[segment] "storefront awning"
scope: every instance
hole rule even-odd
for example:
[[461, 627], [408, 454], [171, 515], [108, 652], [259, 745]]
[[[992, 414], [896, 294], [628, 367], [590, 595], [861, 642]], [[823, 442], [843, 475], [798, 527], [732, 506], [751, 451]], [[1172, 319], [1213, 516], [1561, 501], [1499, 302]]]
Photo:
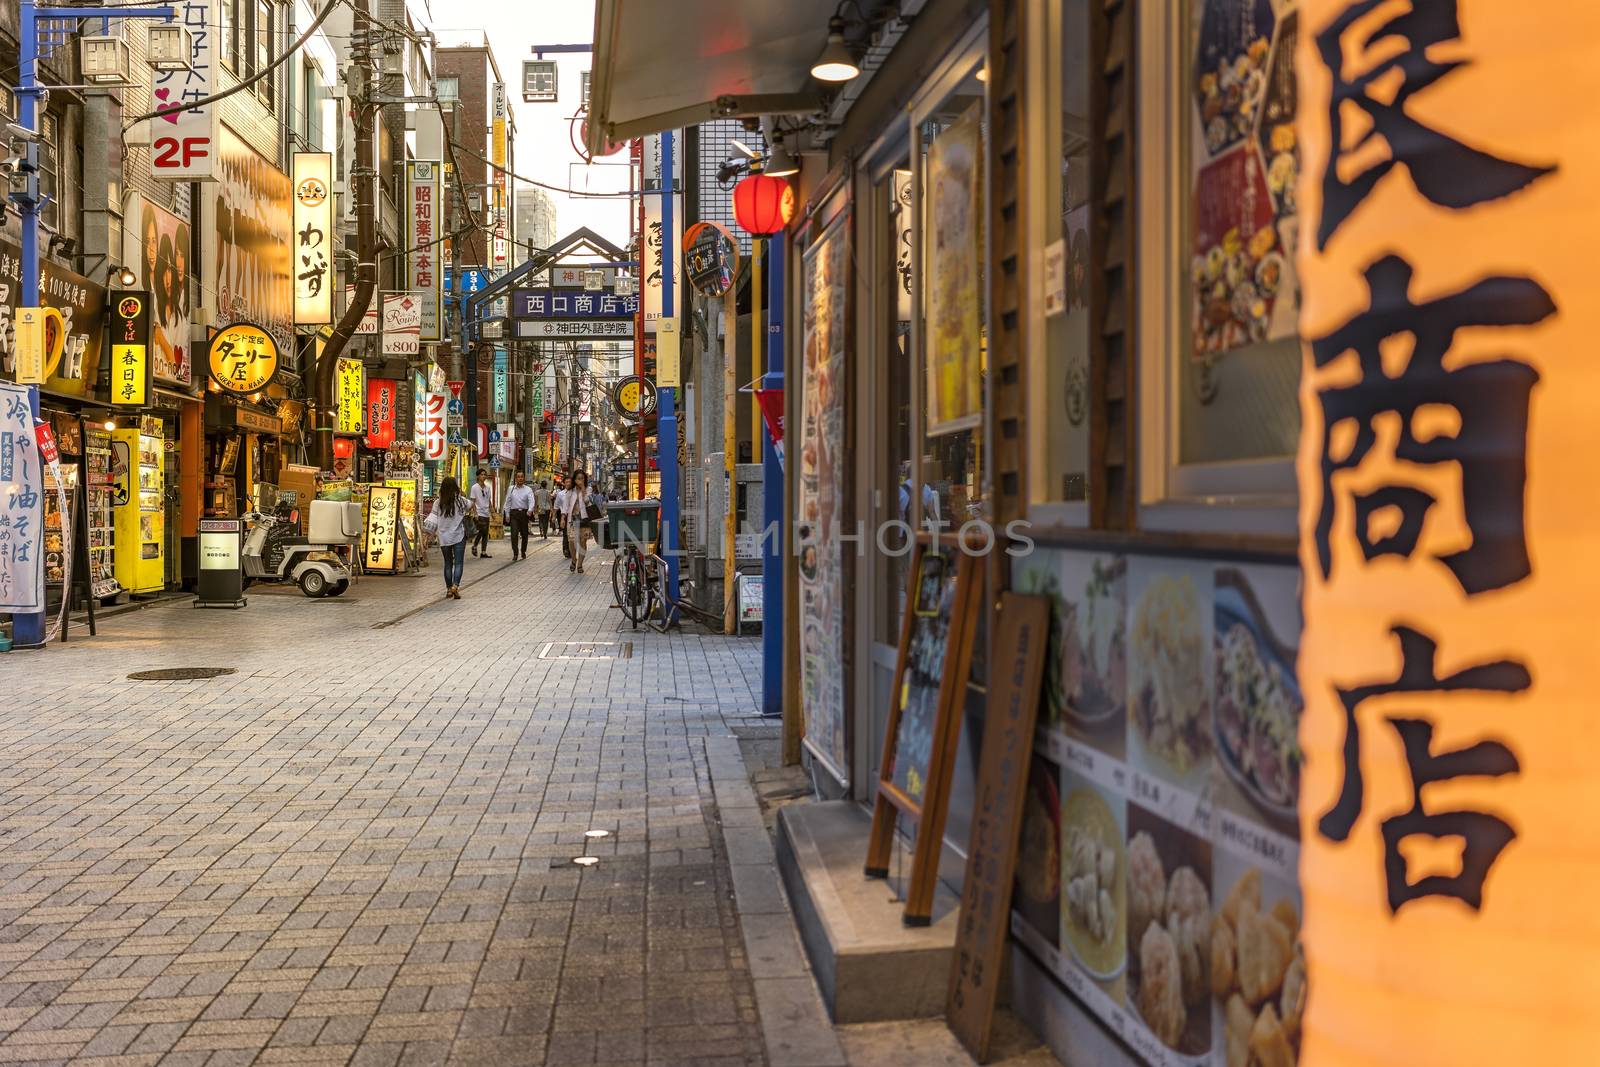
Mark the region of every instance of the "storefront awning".
[[828, 21], [838, 4], [833, 0], [621, 0], [597, 0], [588, 138], [592, 152], [651, 133], [693, 125], [713, 118], [815, 111], [823, 99], [809, 71], [826, 42]]

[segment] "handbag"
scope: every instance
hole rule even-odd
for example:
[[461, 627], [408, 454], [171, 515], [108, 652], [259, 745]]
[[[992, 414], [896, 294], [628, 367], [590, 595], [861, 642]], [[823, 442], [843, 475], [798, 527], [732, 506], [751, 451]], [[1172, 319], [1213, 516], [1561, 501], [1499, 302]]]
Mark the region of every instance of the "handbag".
[[422, 528], [425, 533], [431, 536], [436, 536], [438, 532], [439, 522], [439, 516], [437, 511], [431, 511], [424, 519], [422, 523]]
[[601, 508], [595, 502], [593, 496], [588, 496], [585, 501], [586, 505], [585, 517], [590, 522], [596, 522], [600, 520], [602, 516]]

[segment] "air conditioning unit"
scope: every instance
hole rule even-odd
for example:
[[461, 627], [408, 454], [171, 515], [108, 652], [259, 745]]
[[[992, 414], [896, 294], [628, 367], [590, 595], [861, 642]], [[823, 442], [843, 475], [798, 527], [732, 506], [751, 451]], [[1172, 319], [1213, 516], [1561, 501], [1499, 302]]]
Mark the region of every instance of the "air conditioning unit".
[[633, 277], [619, 274], [613, 281], [613, 291], [615, 295], [622, 296], [633, 295], [636, 290], [636, 281]]
[[179, 22], [152, 25], [149, 29], [147, 63], [153, 70], [179, 72], [188, 70], [193, 60], [194, 41], [191, 31]]
[[94, 84], [132, 84], [131, 52], [126, 42], [115, 36], [85, 36], [80, 39], [80, 58], [82, 75], [87, 82]]

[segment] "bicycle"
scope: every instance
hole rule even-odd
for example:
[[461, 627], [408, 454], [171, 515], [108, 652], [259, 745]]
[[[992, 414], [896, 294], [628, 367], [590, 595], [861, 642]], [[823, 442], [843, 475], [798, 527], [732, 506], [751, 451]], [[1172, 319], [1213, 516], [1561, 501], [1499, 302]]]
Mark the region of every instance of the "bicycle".
[[613, 591], [618, 605], [633, 629], [637, 630], [640, 622], [651, 618], [655, 610], [655, 589], [648, 572], [645, 555], [636, 541], [625, 539], [614, 555], [612, 574]]

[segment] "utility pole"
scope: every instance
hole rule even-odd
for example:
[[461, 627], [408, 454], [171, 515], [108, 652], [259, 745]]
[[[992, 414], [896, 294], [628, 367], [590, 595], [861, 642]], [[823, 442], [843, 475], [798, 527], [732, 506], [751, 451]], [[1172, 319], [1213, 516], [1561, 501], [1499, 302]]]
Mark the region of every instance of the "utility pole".
[[325, 470], [332, 468], [335, 421], [335, 366], [372, 303], [377, 289], [376, 176], [374, 121], [379, 106], [372, 102], [375, 65], [369, 0], [355, 0], [351, 46], [353, 60], [346, 74], [350, 85], [349, 95], [355, 110], [355, 158], [350, 177], [356, 195], [358, 276], [349, 305], [335, 328], [318, 361], [316, 394], [321, 405], [318, 432], [318, 465]]

